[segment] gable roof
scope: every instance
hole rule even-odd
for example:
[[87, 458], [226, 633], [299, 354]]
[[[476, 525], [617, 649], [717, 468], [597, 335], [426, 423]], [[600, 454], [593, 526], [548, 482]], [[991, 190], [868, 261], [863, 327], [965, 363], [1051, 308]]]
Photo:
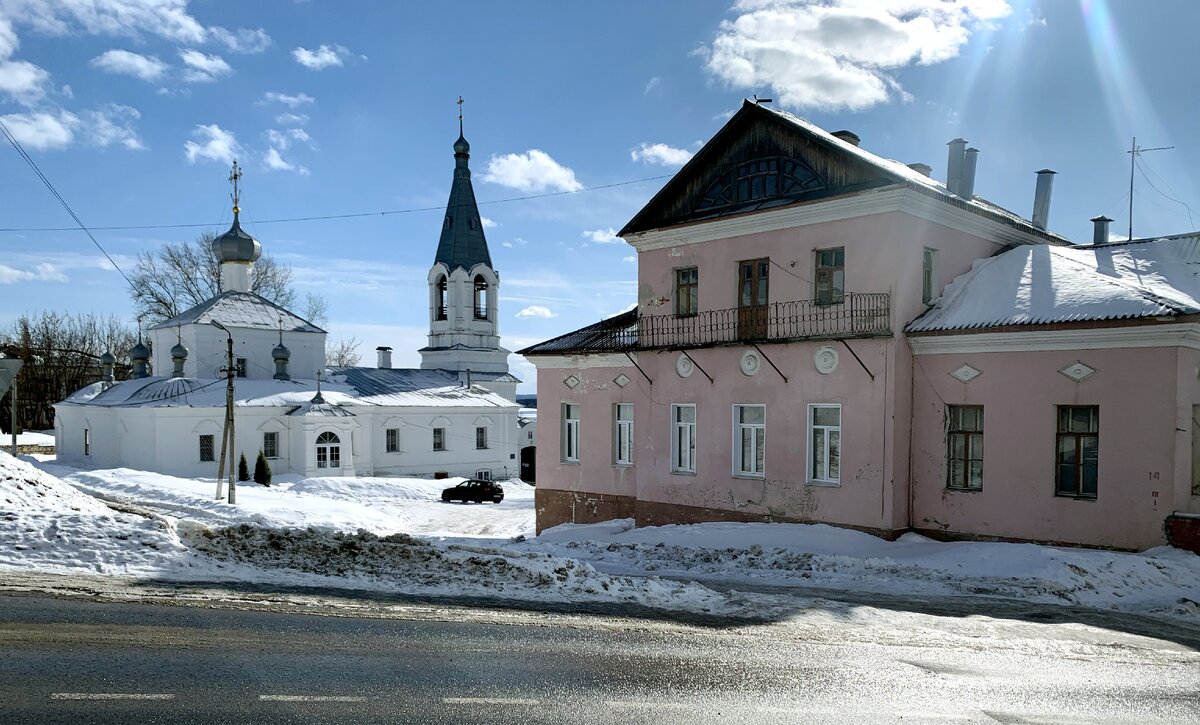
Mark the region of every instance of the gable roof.
[[246, 292], [226, 291], [148, 329], [153, 330], [174, 327], [186, 324], [207, 324], [215, 321], [228, 327], [278, 330], [281, 319], [284, 331], [324, 333], [325, 331], [282, 307], [254, 293]]
[[[756, 206], [742, 205], [709, 215], [748, 213], [767, 208], [889, 185], [901, 185], [959, 208], [999, 222], [1052, 244], [1070, 244], [1069, 240], [1051, 232], [1040, 229], [1018, 214], [977, 196], [967, 199], [951, 194], [943, 183], [912, 169], [902, 162], [881, 157], [838, 137], [794, 114], [765, 107], [747, 100], [740, 109], [617, 234], [623, 236], [706, 217], [692, 214], [685, 218], [674, 218], [666, 211], [671, 202], [679, 198], [689, 186], [714, 178], [729, 162], [723, 159], [730, 146], [751, 129], [754, 121], [770, 123], [797, 134], [810, 147], [841, 159], [845, 166], [839, 170], [840, 180], [836, 187], [789, 199], [766, 199]], [[809, 163], [814, 159], [800, 159]]]
[[1167, 317], [1200, 313], [1200, 233], [1167, 238], [1077, 247], [1033, 245], [1014, 248], [994, 257], [975, 261], [970, 271], [954, 280], [930, 309], [908, 325], [905, 331], [915, 333], [1085, 321]]

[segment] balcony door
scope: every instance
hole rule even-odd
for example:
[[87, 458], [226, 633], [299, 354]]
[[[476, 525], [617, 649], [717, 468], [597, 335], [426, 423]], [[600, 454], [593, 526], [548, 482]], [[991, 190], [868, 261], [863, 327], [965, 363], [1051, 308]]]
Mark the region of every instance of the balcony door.
[[768, 331], [768, 295], [769, 259], [758, 259], [739, 262], [738, 339], [747, 340], [766, 339]]

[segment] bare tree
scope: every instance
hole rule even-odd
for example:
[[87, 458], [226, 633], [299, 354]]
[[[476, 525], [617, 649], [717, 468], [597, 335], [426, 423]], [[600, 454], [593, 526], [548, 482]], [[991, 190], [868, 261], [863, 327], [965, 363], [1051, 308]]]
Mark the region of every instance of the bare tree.
[[[139, 315], [147, 324], [153, 324], [172, 317], [211, 298], [220, 292], [220, 265], [212, 251], [213, 233], [206, 232], [191, 242], [168, 242], [154, 252], [141, 252], [131, 276], [130, 296]], [[264, 254], [255, 262], [251, 282], [251, 291], [283, 307], [290, 307], [295, 301], [291, 268]]]
[[[8, 356], [22, 359], [25, 363], [18, 375], [20, 398], [17, 412], [18, 425], [26, 429], [42, 430], [53, 427], [53, 404], [62, 400], [75, 391], [100, 379], [99, 357], [105, 352], [111, 352], [117, 359], [115, 373], [118, 378], [126, 377], [129, 370], [128, 352], [137, 339], [136, 333], [115, 316], [100, 316], [93, 314], [65, 315], [53, 312], [44, 312], [36, 316], [24, 315], [0, 334], [0, 349]], [[12, 398], [10, 393], [0, 403], [0, 419], [7, 425]]]
[[356, 367], [362, 358], [357, 349], [362, 342], [355, 337], [345, 339], [338, 339], [332, 342], [326, 342], [326, 365], [334, 367]]
[[309, 292], [306, 294], [305, 303], [305, 308], [303, 317], [315, 325], [322, 326], [328, 321], [327, 310], [327, 303], [325, 299], [322, 295]]

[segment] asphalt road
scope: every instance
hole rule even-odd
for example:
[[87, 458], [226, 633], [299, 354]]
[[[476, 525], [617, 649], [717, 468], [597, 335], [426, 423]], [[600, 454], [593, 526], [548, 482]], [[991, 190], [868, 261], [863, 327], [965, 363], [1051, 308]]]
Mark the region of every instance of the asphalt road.
[[1200, 656], [1191, 645], [1073, 623], [1020, 622], [981, 616], [942, 617], [853, 606], [815, 610], [791, 622], [704, 624], [593, 615], [555, 616], [468, 607], [439, 607], [437, 615], [407, 616], [401, 607], [383, 607], [370, 619], [315, 604], [321, 615], [294, 613], [304, 607], [294, 603], [269, 611], [88, 601], [30, 595], [0, 595], [0, 723], [236, 723], [381, 722], [444, 723], [621, 723], [982, 722], [992, 723], [1195, 722], [1200, 718]]

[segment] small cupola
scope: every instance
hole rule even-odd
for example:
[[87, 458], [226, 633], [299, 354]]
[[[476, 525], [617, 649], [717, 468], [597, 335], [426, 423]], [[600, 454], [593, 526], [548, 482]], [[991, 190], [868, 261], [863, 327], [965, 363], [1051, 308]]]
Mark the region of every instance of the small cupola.
[[116, 361], [115, 357], [111, 352], [107, 351], [100, 356], [99, 361], [101, 372], [102, 380], [110, 383], [114, 381], [114, 368]]
[[233, 186], [233, 224], [228, 231], [214, 239], [212, 243], [212, 251], [220, 264], [221, 272], [221, 288], [223, 292], [250, 292], [250, 274], [253, 263], [261, 257], [261, 244], [240, 227], [240, 198], [238, 182], [242, 174], [235, 160], [229, 179]]
[[147, 348], [139, 337], [138, 341], [129, 351], [129, 355], [132, 366], [131, 378], [138, 379], [148, 377], [148, 365], [151, 354], [149, 349]]
[[171, 357], [173, 364], [173, 370], [172, 377], [179, 378], [184, 377], [184, 368], [188, 354], [188, 350], [180, 340], [170, 350]]

